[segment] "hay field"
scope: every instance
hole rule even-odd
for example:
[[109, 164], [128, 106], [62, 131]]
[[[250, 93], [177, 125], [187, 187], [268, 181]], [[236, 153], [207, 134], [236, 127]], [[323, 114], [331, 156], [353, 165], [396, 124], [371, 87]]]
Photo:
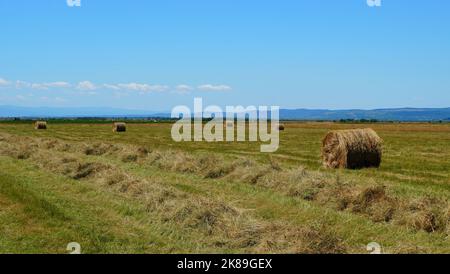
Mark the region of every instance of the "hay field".
[[[286, 123], [281, 135], [280, 149], [274, 154], [260, 154], [258, 143], [208, 143], [204, 142], [174, 143], [170, 136], [170, 123], [127, 124], [127, 133], [112, 133], [111, 124], [48, 124], [48, 130], [35, 130], [32, 124], [0, 123], [0, 253], [67, 253], [66, 247], [69, 242], [80, 242], [83, 253], [367, 253], [366, 244], [377, 241], [386, 253], [450, 253], [450, 124], [390, 124]], [[384, 141], [383, 160], [380, 169], [346, 170], [328, 170], [321, 167], [321, 140], [329, 130], [372, 127]]]

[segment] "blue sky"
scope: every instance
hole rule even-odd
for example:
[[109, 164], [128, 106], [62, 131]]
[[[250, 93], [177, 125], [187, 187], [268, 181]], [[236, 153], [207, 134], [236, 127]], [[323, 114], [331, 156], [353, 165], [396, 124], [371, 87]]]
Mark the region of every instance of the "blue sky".
[[177, 104], [193, 105], [193, 97], [203, 97], [205, 104], [230, 105], [276, 105], [286, 108], [331, 108], [446, 107], [450, 105], [450, 0], [381, 0], [381, 7], [369, 7], [365, 0], [179, 0], [81, 0], [81, 7], [69, 7], [64, 0], [0, 0], [0, 105], [41, 106], [103, 106], [155, 110], [169, 110]]

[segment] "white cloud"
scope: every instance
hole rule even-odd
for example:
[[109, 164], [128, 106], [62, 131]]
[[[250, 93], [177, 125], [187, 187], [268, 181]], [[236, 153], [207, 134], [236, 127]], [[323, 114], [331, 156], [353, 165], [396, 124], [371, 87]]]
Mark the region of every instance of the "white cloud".
[[159, 92], [167, 91], [169, 88], [169, 86], [165, 85], [152, 85], [154, 86], [150, 86], [150, 91], [154, 91]]
[[207, 84], [203, 84], [196, 87], [186, 84], [180, 84], [172, 88], [167, 85], [154, 85], [143, 83], [132, 82], [128, 83], [110, 84], [108, 83], [97, 85], [88, 80], [73, 84], [64, 81], [60, 81], [39, 83], [35, 83], [19, 80], [12, 83], [3, 78], [0, 78], [0, 87], [4, 87], [12, 84], [12, 87], [18, 90], [21, 89], [47, 90], [52, 89], [74, 89], [78, 90], [80, 95], [93, 95], [97, 94], [95, 91], [99, 89], [107, 89], [116, 92], [121, 92], [121, 97], [123, 93], [127, 93], [131, 91], [135, 91], [142, 95], [152, 92], [160, 92], [171, 91], [172, 93], [183, 94], [187, 94], [194, 90], [219, 92], [222, 91], [229, 91], [233, 89], [230, 86], [221, 84], [219, 85]]
[[127, 84], [118, 84], [117, 86], [122, 89], [127, 90], [145, 92], [154, 92], [152, 91], [159, 92], [165, 91], [170, 87], [163, 85], [153, 85], [145, 84], [133, 83], [129, 83]]
[[230, 91], [232, 88], [230, 86], [226, 85], [217, 85], [206, 84], [198, 86], [198, 89], [202, 91]]
[[60, 81], [61, 82], [38, 83], [35, 83], [31, 84], [31, 88], [34, 89], [42, 90], [46, 90], [50, 88], [67, 88], [71, 87], [71, 84], [67, 82]]
[[120, 89], [117, 85], [107, 84], [103, 84], [103, 87], [107, 89], [117, 90], [121, 90]]
[[80, 90], [86, 90], [91, 91], [97, 89], [97, 88], [92, 82], [88, 81], [81, 81], [83, 82], [79, 82], [76, 88]]
[[184, 94], [188, 93], [194, 89], [194, 88], [188, 85], [179, 85], [175, 87], [175, 90], [177, 93]]
[[31, 86], [32, 89], [41, 90], [48, 90], [49, 88], [50, 87], [45, 84], [41, 83], [33, 83]]
[[148, 90], [149, 86], [147, 84], [129, 83], [127, 84], [118, 84], [118, 87], [122, 89], [138, 91], [144, 91]]
[[47, 83], [45, 85], [51, 88], [66, 88], [71, 87], [71, 84], [67, 82], [62, 82], [63, 81], [59, 82], [55, 82]]
[[17, 80], [15, 86], [18, 89], [26, 88], [30, 88], [31, 86], [31, 84], [27, 82], [19, 80]]
[[10, 82], [2, 78], [0, 78], [0, 86], [7, 86], [11, 83]]
[[44, 86], [46, 85], [40, 84], [35, 83], [31, 85], [31, 88], [34, 89], [42, 90], [44, 89], [48, 89], [48, 87]]

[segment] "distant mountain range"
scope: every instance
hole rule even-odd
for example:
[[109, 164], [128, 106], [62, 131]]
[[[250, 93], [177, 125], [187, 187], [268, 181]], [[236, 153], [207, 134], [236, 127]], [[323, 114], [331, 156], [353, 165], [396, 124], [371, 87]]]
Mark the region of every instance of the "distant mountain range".
[[[280, 109], [280, 118], [283, 120], [329, 120], [352, 119], [358, 120], [365, 119], [370, 120], [370, 119], [394, 121], [450, 121], [450, 108], [398, 108], [394, 109], [382, 109], [366, 110], [352, 109], [348, 110], [292, 109]], [[113, 108], [95, 108], [91, 107], [79, 108], [63, 108], [41, 107], [0, 106], [0, 117], [7, 118], [17, 117], [22, 118], [52, 118], [75, 117], [128, 117], [132, 118], [155, 117], [167, 118], [171, 116], [169, 112], [159, 112], [140, 110]]]
[[0, 106], [0, 117], [7, 118], [15, 117], [22, 118], [61, 118], [68, 117], [66, 118], [81, 117], [170, 117], [170, 113], [161, 113], [143, 110], [123, 109], [118, 108], [96, 107], [63, 108], [53, 107], [29, 107], [7, 106]]
[[308, 120], [329, 120], [352, 119], [360, 120], [365, 119], [369, 120], [372, 119], [387, 121], [436, 121], [441, 120], [450, 121], [450, 108], [398, 108], [396, 109], [385, 109], [363, 110], [354, 109], [352, 110], [320, 110], [300, 109], [290, 110], [284, 109], [280, 110], [280, 115], [281, 119], [290, 119], [297, 120], [295, 119]]

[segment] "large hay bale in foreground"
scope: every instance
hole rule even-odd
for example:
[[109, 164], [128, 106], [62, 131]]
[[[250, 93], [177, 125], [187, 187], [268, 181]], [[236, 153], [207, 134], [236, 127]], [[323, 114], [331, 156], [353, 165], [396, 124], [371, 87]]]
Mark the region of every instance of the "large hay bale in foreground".
[[126, 130], [126, 124], [122, 122], [115, 122], [113, 125], [113, 132], [125, 132]]
[[379, 167], [381, 163], [382, 153], [382, 140], [373, 129], [355, 129], [353, 130], [339, 130], [329, 132], [322, 141], [322, 154], [324, 166], [331, 168], [341, 168], [356, 169], [374, 167]]
[[36, 121], [34, 124], [35, 129], [38, 130], [43, 130], [47, 129], [47, 122], [43, 121]]

